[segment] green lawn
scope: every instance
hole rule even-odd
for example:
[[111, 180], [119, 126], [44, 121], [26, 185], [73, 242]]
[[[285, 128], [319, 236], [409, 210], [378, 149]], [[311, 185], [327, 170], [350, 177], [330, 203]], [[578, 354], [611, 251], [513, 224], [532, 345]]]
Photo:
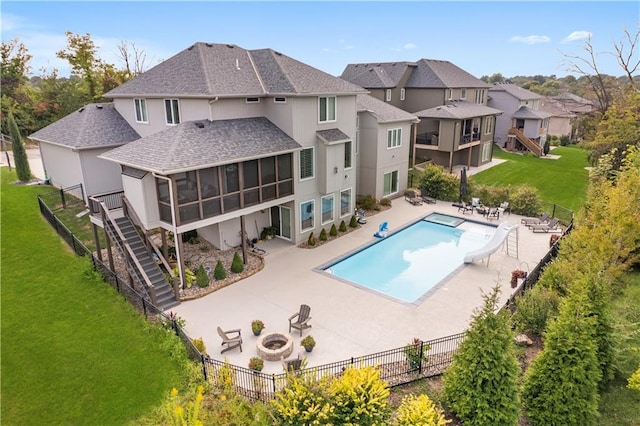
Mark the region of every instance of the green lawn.
[[546, 202], [554, 203], [577, 212], [581, 209], [585, 202], [588, 183], [588, 172], [585, 168], [588, 164], [586, 150], [573, 146], [567, 147], [557, 147], [550, 152], [561, 157], [556, 160], [533, 157], [505, 152], [498, 147], [494, 148], [494, 159], [506, 159], [507, 161], [472, 176], [474, 183], [493, 186], [500, 186], [528, 184], [537, 188], [541, 199]]
[[77, 258], [40, 215], [35, 197], [45, 187], [12, 185], [17, 175], [1, 167], [1, 266], [1, 367], [2, 423], [9, 425], [75, 424], [80, 425], [120, 425], [131, 421], [159, 404], [172, 386], [181, 387], [185, 379], [184, 363], [166, 354], [166, 348], [171, 340], [162, 329], [152, 326], [109, 286], [86, 272], [86, 259]]

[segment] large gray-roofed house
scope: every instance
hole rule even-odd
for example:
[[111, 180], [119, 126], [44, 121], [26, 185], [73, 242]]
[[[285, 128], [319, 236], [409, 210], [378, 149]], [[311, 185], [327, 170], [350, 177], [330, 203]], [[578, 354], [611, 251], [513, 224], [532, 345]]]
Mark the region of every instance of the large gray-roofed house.
[[406, 84], [406, 87], [421, 88], [488, 88], [492, 86], [484, 82], [449, 61], [429, 59], [422, 59], [417, 62], [416, 67], [411, 74]]
[[199, 42], [120, 86], [108, 92], [105, 96], [113, 98], [137, 96], [156, 97], [170, 96], [191, 97], [207, 97], [218, 96], [223, 97], [273, 95], [286, 95], [324, 93], [362, 93], [366, 91], [359, 86], [337, 78], [271, 49], [247, 50], [235, 45], [204, 43]]
[[530, 100], [541, 99], [542, 96], [521, 87], [514, 84], [508, 83], [495, 83], [490, 89], [490, 93], [501, 92], [505, 92], [509, 94], [519, 100]]
[[379, 123], [389, 123], [405, 121], [418, 122], [417, 118], [415, 114], [410, 113], [381, 101], [369, 95], [364, 94], [357, 96], [357, 104], [358, 112], [366, 111], [370, 113], [376, 118]]
[[193, 122], [185, 122], [158, 133], [145, 137], [104, 154], [100, 157], [123, 165], [161, 174], [166, 175], [213, 166], [299, 150], [301, 146], [267, 119], [263, 117], [212, 121], [204, 120]]
[[121, 184], [118, 166], [97, 157], [108, 150], [138, 139], [139, 135], [117, 111], [112, 103], [102, 104], [89, 104], [30, 135], [31, 139], [38, 142], [46, 176], [50, 183], [61, 188], [67, 188], [82, 184], [82, 194], [86, 197], [111, 190]]
[[363, 87], [368, 88], [390, 88], [397, 87], [403, 77], [406, 73], [408, 68], [415, 67], [415, 63], [405, 62], [389, 62], [387, 63], [364, 63], [348, 64], [341, 76], [341, 78]]

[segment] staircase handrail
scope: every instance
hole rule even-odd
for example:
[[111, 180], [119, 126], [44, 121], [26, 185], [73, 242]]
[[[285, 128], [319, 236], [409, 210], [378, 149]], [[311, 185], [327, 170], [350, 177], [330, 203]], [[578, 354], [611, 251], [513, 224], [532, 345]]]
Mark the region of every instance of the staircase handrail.
[[508, 134], [516, 136], [518, 140], [530, 150], [534, 152], [536, 155], [540, 156], [542, 153], [542, 148], [539, 146], [532, 140], [523, 133], [520, 129], [516, 128], [509, 128]]
[[[120, 248], [125, 252], [122, 254], [128, 255], [129, 258], [133, 260], [138, 272], [144, 271], [144, 269], [138, 260], [130, 246], [127, 240], [122, 233], [118, 226], [113, 226], [113, 228], [118, 235], [124, 246]], [[144, 272], [135, 275], [141, 276], [147, 288], [151, 290], [150, 295], [153, 303], [156, 304], [155, 286], [154, 286]], [[109, 223], [113, 224], [115, 221], [111, 216], [104, 202], [100, 201], [99, 203], [102, 211], [107, 219]]]
[[174, 274], [172, 269], [164, 257], [159, 247], [153, 242], [134, 209], [132, 207], [127, 198], [123, 196], [123, 206], [125, 206], [125, 214], [131, 219], [133, 224], [143, 229], [145, 240], [151, 247], [154, 251], [173, 280], [177, 276]]

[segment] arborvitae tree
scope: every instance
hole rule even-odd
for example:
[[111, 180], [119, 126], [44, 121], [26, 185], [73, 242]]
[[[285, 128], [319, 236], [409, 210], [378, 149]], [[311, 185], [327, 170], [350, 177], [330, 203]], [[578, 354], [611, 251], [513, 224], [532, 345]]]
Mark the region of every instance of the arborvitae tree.
[[25, 182], [31, 179], [31, 172], [26, 152], [21, 135], [13, 115], [9, 112], [8, 120], [9, 132], [12, 142], [12, 148], [16, 170], [19, 181]]
[[516, 425], [520, 414], [520, 403], [518, 397], [518, 378], [520, 369], [515, 352], [514, 334], [511, 330], [508, 314], [505, 310], [496, 312], [500, 287], [496, 286], [489, 294], [484, 296], [484, 306], [474, 313], [469, 329], [454, 358], [454, 362], [445, 373], [443, 393], [445, 402], [466, 425]]
[[307, 243], [309, 247], [310, 246], [315, 246], [316, 242], [316, 239], [313, 233], [313, 232], [309, 235]]
[[230, 270], [234, 273], [239, 273], [243, 271], [244, 269], [244, 265], [241, 257], [240, 256], [238, 252], [235, 252], [234, 255], [231, 266]]
[[335, 224], [332, 224], [331, 228], [330, 229], [329, 235], [334, 237], [337, 236], [338, 232], [337, 228]]
[[326, 241], [328, 237], [327, 234], [326, 230], [323, 228], [319, 234], [319, 237], [320, 241]]
[[218, 260], [215, 267], [214, 272], [214, 278], [217, 280], [222, 280], [226, 278], [226, 271], [223, 264], [221, 260]]
[[209, 284], [209, 278], [203, 265], [200, 265], [198, 269], [196, 271], [196, 283], [200, 288], [204, 288], [208, 286]]
[[576, 286], [574, 291], [563, 300], [558, 317], [549, 324], [545, 337], [545, 347], [528, 369], [524, 379], [522, 395], [528, 418], [532, 425], [551, 425], [556, 424], [581, 426], [595, 425], [598, 413], [598, 386], [601, 376], [597, 355], [597, 345], [594, 339], [594, 329], [597, 319], [591, 315], [591, 308], [586, 286]]
[[347, 230], [346, 224], [344, 220], [342, 220], [339, 226], [339, 231], [342, 232], [346, 232]]
[[352, 228], [356, 228], [358, 225], [357, 219], [355, 215], [353, 215], [350, 220], [349, 226]]

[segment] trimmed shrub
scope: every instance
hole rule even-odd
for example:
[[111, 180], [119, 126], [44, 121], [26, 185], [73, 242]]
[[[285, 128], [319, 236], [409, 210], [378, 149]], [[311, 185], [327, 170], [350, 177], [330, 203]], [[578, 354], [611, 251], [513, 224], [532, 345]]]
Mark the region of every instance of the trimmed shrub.
[[320, 230], [319, 236], [319, 240], [322, 241], [326, 241], [328, 237], [327, 234], [326, 230], [324, 228]]
[[445, 417], [443, 411], [432, 402], [427, 395], [423, 394], [419, 396], [411, 395], [404, 398], [397, 411], [397, 414], [391, 426], [413, 426], [417, 425], [432, 426], [444, 426], [450, 423]]
[[548, 155], [550, 151], [550, 143], [547, 139], [547, 142], [546, 140], [543, 147], [543, 151], [544, 155]]
[[195, 244], [199, 242], [198, 237], [197, 230], [191, 230], [181, 234], [181, 238], [183, 243]]
[[435, 165], [427, 165], [420, 177], [420, 188], [425, 190], [428, 196], [441, 200], [448, 201], [458, 201], [459, 195], [460, 181], [458, 176], [444, 172], [442, 167]]
[[308, 238], [307, 244], [309, 245], [307, 246], [315, 246], [316, 244], [316, 239], [313, 232], [311, 232]]
[[567, 135], [561, 135], [560, 138], [560, 144], [561, 146], [565, 146], [569, 145], [571, 141], [569, 136]]
[[192, 343], [201, 354], [206, 354], [206, 347], [202, 338], [198, 338], [196, 339], [192, 339]]
[[230, 270], [234, 273], [239, 273], [243, 271], [244, 269], [244, 264], [242, 259], [238, 252], [235, 252], [234, 255], [231, 266]]
[[347, 231], [347, 227], [345, 222], [343, 219], [340, 223], [339, 227], [339, 231], [341, 232], [345, 232]]
[[358, 227], [358, 224], [357, 219], [355, 215], [352, 215], [351, 219], [350, 220], [349, 226], [352, 228], [354, 228]]
[[333, 237], [337, 236], [338, 235], [338, 231], [336, 225], [334, 224], [333, 223], [330, 229], [329, 234], [329, 235]]
[[513, 317], [514, 326], [518, 331], [540, 335], [546, 328], [547, 322], [557, 316], [560, 299], [558, 293], [554, 290], [539, 285], [534, 287], [516, 299], [516, 311]]
[[209, 284], [209, 278], [203, 265], [200, 265], [197, 270], [196, 273], [196, 283], [200, 288], [204, 288], [208, 286]]
[[484, 302], [482, 309], [475, 311], [469, 329], [454, 358], [453, 363], [444, 374], [443, 396], [447, 404], [466, 425], [516, 425], [520, 414], [520, 402], [518, 396], [518, 383], [520, 368], [516, 355], [514, 337], [507, 312], [503, 310], [495, 312], [499, 299], [499, 287], [495, 286], [490, 294], [483, 296]]
[[291, 425], [310, 425], [331, 424], [330, 420], [330, 416], [332, 409], [329, 399], [329, 379], [326, 375], [317, 380], [315, 374], [288, 374], [286, 386], [277, 392], [271, 403], [276, 424]]
[[501, 203], [506, 201], [509, 202], [510, 200], [510, 187], [497, 187], [482, 185], [474, 185], [472, 196], [479, 198], [482, 204], [488, 206], [497, 206]]
[[215, 267], [214, 272], [214, 278], [217, 280], [222, 280], [226, 278], [226, 271], [223, 264], [221, 260], [218, 260]]
[[391, 206], [391, 200], [388, 198], [382, 198], [380, 201], [380, 205], [383, 206], [388, 207], [386, 206]]
[[516, 187], [515, 187], [510, 196], [510, 206], [513, 213], [525, 216], [538, 216], [541, 210], [541, 204], [537, 188], [527, 185], [521, 185]]
[[545, 337], [545, 347], [526, 372], [523, 383], [522, 394], [528, 418], [532, 425], [540, 425], [557, 424], [560, 418], [563, 425], [573, 426], [595, 425], [598, 414], [598, 386], [601, 376], [597, 355], [597, 345], [594, 339], [593, 330], [596, 324], [596, 318], [591, 316], [589, 299], [584, 288], [563, 299], [558, 317], [550, 322]]
[[357, 198], [356, 203], [358, 207], [363, 209], [366, 210], [375, 210], [379, 209], [378, 207], [376, 198], [371, 195], [364, 195], [366, 196], [361, 196]]
[[388, 402], [389, 390], [388, 385], [380, 377], [380, 371], [372, 366], [358, 368], [348, 367], [338, 379], [332, 382], [330, 389], [333, 410], [331, 418], [332, 424], [341, 425], [379, 425], [386, 424], [389, 412]]

